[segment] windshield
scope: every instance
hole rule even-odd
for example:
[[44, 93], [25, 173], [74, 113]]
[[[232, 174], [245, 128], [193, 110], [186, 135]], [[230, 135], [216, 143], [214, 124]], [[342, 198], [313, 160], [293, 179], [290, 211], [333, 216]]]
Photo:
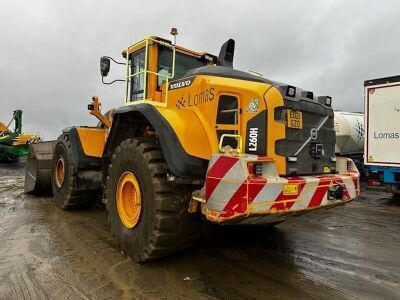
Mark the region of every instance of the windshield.
[[[159, 45], [158, 54], [157, 81], [157, 85], [156, 89], [160, 90], [161, 85], [165, 83], [167, 80], [171, 81], [183, 77], [188, 71], [207, 65], [207, 61], [203, 59], [198, 58], [175, 51], [175, 61], [174, 78], [168, 78], [172, 75], [173, 53], [170, 47]], [[145, 99], [146, 95], [146, 84], [150, 77], [145, 70], [146, 54], [145, 48], [143, 48], [131, 54], [130, 54], [128, 66], [128, 74], [130, 75], [127, 81], [127, 101], [129, 102], [141, 100]]]
[[[175, 60], [175, 72], [174, 76], [170, 81], [182, 77], [190, 70], [204, 66], [208, 63], [207, 62], [191, 56], [180, 53], [176, 51]], [[171, 49], [160, 45], [158, 53], [158, 73], [167, 76], [171, 76], [172, 72], [172, 59], [173, 57]], [[166, 77], [158, 76], [158, 88], [162, 84], [166, 82]]]

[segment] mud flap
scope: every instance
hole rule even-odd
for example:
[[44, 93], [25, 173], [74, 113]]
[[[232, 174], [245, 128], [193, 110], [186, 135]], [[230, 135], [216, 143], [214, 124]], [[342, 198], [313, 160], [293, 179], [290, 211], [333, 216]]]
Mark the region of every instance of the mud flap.
[[51, 180], [52, 160], [55, 144], [56, 146], [57, 141], [49, 141], [47, 142], [42, 142], [38, 143], [30, 144], [29, 149], [26, 168], [25, 173], [25, 184], [24, 189], [25, 193], [51, 193]]

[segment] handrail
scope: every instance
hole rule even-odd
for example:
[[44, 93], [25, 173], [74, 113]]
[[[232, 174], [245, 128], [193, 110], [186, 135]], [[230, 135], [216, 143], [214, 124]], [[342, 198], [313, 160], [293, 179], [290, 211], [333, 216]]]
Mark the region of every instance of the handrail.
[[[168, 88], [170, 79], [174, 78], [175, 74], [175, 58], [176, 54], [175, 50], [175, 46], [162, 41], [157, 40], [150, 37], [142, 40], [130, 46], [126, 50], [126, 88], [125, 103], [130, 103], [128, 97], [130, 78], [133, 78], [143, 74], [144, 79], [143, 86], [143, 100], [147, 99], [147, 74], [152, 74], [166, 79], [165, 105], [168, 100]], [[156, 43], [172, 49], [172, 70], [171, 75], [159, 74], [161, 73], [150, 71], [148, 69], [148, 61], [149, 45], [153, 45], [151, 44]], [[145, 61], [144, 70], [139, 71], [133, 74], [130, 74], [129, 59], [129, 50], [141, 44], [141, 43], [145, 43]]]
[[237, 139], [238, 141], [238, 147], [235, 149], [231, 149], [234, 151], [238, 152], [239, 154], [243, 152], [242, 145], [242, 139], [241, 135], [233, 134], [222, 134], [219, 143], [219, 150], [220, 152], [224, 152], [224, 150], [222, 146], [223, 142], [223, 139], [227, 137], [232, 137]]

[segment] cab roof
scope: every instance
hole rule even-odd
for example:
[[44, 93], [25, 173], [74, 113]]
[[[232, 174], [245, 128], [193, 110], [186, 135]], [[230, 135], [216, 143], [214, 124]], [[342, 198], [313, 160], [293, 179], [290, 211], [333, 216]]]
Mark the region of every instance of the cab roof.
[[[178, 45], [173, 45], [171, 41], [167, 39], [157, 36], [152, 35], [138, 42], [137, 44], [147, 39], [151, 39], [163, 42], [174, 46], [176, 50], [177, 51], [184, 54], [198, 58], [209, 56], [215, 63], [218, 57], [214, 55], [207, 52], [197, 52], [183, 47]], [[122, 55], [125, 59], [126, 57], [126, 50], [127, 49], [123, 50]]]

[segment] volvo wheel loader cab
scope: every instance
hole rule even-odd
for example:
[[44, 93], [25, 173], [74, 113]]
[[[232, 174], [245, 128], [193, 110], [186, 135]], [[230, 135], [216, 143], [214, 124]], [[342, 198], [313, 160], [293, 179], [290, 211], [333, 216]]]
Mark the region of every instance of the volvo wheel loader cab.
[[[289, 216], [342, 204], [352, 200], [359, 194], [359, 175], [351, 159], [334, 157], [335, 135], [330, 97], [317, 97], [311, 92], [234, 69], [233, 64], [235, 42], [229, 39], [222, 47], [218, 57], [208, 53], [195, 52], [176, 45], [167, 40], [152, 36], [123, 50], [125, 61], [125, 104], [114, 111], [111, 127], [98, 128], [74, 127], [65, 129], [56, 144], [52, 160], [52, 174], [53, 194], [62, 209], [74, 207], [99, 196], [103, 188], [103, 199], [107, 205], [112, 232], [120, 248], [139, 262], [158, 258], [189, 246], [197, 235], [202, 219], [221, 224], [276, 224]], [[103, 80], [110, 72], [111, 58], [101, 57], [100, 63], [102, 82], [108, 83]]]

